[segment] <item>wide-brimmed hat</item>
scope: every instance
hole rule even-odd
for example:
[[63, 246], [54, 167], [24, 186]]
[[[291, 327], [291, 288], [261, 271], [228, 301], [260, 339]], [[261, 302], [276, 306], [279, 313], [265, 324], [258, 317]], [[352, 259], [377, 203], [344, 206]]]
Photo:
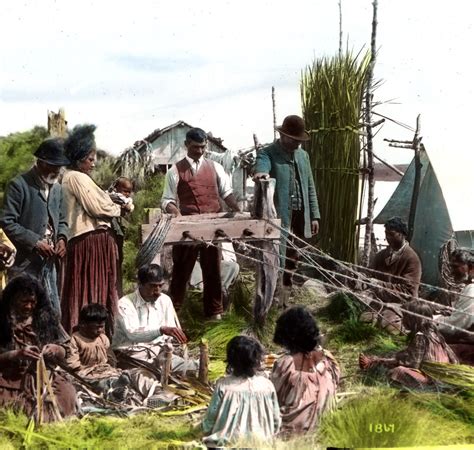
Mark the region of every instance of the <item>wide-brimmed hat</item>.
[[55, 166], [66, 166], [70, 164], [70, 160], [65, 156], [64, 143], [63, 139], [57, 138], [50, 138], [43, 141], [35, 152], [34, 154], [36, 158], [49, 164]]
[[295, 140], [302, 141], [308, 141], [310, 138], [309, 134], [305, 130], [305, 126], [304, 122], [302, 118], [296, 115], [290, 115], [285, 118], [282, 125], [275, 128], [278, 132]]

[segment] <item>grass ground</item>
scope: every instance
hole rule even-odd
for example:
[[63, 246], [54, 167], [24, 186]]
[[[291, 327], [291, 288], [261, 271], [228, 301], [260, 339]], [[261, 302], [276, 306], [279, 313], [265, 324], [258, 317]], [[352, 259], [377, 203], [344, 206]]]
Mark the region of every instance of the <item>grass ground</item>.
[[[363, 375], [357, 367], [357, 356], [361, 351], [368, 354], [391, 354], [404, 346], [404, 338], [396, 337], [355, 320], [356, 313], [347, 299], [334, 300], [329, 307], [321, 297], [299, 289], [295, 294], [292, 302], [306, 305], [315, 314], [325, 339], [325, 347], [333, 353], [341, 366], [343, 377], [339, 391], [338, 409], [324, 417], [318, 433], [288, 441], [278, 441], [272, 445], [265, 443], [253, 444], [259, 448], [312, 449], [329, 446], [362, 448], [460, 444], [465, 448], [474, 442], [474, 392], [460, 389], [443, 392], [401, 392], [389, 386], [383, 373], [379, 372]], [[57, 424], [44, 425], [38, 430], [30, 429], [28, 418], [4, 410], [0, 415], [0, 448], [50, 449], [65, 448], [132, 448], [136, 449], [181, 448], [199, 448], [201, 439], [200, 424], [202, 412], [178, 416], [167, 416], [156, 413], [146, 413], [125, 418], [90, 416]], [[232, 309], [221, 322], [206, 322], [203, 317], [199, 293], [191, 291], [181, 315], [182, 324], [192, 342], [191, 352], [203, 338], [208, 339], [211, 357], [209, 377], [214, 380], [225, 373], [225, 347], [229, 339], [242, 332], [258, 335], [268, 350], [274, 352], [280, 351], [271, 341], [274, 324], [279, 311], [275, 310], [271, 313], [263, 330], [259, 330], [251, 324], [251, 275], [244, 274], [242, 280], [234, 287]]]

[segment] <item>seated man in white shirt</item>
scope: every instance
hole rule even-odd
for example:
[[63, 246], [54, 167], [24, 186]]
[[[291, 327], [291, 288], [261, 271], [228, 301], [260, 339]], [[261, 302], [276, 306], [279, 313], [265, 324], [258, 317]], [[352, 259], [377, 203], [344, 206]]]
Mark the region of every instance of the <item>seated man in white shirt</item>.
[[[159, 365], [158, 357], [165, 343], [172, 343], [178, 353], [181, 344], [186, 344], [187, 338], [181, 327], [172, 302], [169, 296], [160, 292], [163, 285], [163, 272], [160, 266], [156, 264], [141, 267], [138, 272], [138, 288], [132, 293], [121, 298], [118, 303], [118, 313], [112, 345], [114, 349], [118, 349], [135, 358]], [[172, 371], [197, 370], [197, 363], [192, 360], [187, 361], [179, 356], [173, 354], [172, 365]]]

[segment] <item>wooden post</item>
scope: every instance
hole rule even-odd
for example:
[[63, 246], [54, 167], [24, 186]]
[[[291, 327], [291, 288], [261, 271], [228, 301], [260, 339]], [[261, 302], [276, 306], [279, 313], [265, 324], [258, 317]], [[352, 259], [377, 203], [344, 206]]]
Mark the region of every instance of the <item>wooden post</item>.
[[181, 376], [184, 381], [187, 377], [187, 373], [189, 357], [188, 346], [187, 344], [183, 344], [182, 346], [183, 350], [183, 367], [181, 372]]
[[408, 218], [408, 233], [407, 240], [411, 241], [414, 231], [414, 227], [416, 215], [417, 205], [421, 182], [421, 172], [422, 166], [420, 154], [422, 149], [420, 131], [421, 133], [421, 126], [420, 113], [416, 120], [416, 127], [414, 136], [412, 141], [389, 139], [383, 139], [388, 142], [390, 147], [410, 149], [414, 150], [415, 174], [411, 200]]
[[206, 339], [202, 339], [200, 345], [199, 371], [198, 376], [199, 381], [204, 384], [208, 384], [208, 368], [209, 362], [208, 347], [208, 343]]
[[422, 166], [420, 158], [420, 140], [421, 142], [420, 133], [420, 115], [418, 115], [416, 122], [416, 128], [413, 143], [415, 167], [415, 175], [412, 195], [408, 223], [408, 242], [412, 239], [414, 230], [414, 226], [416, 214], [417, 204], [419, 193], [421, 181], [421, 170]]
[[272, 101], [273, 119], [273, 127], [274, 139], [274, 143], [277, 139], [277, 135], [276, 128], [277, 125], [276, 120], [276, 110], [275, 93], [275, 89], [273, 85], [272, 88]]
[[342, 39], [343, 35], [342, 26], [342, 0], [340, 0], [338, 1], [339, 11], [339, 58], [343, 57], [342, 56]]
[[164, 355], [164, 357], [162, 361], [161, 374], [161, 384], [163, 389], [164, 389], [168, 386], [169, 378], [171, 372], [172, 354], [172, 349], [173, 351], [172, 345], [168, 343], [164, 345], [165, 350]]
[[367, 159], [368, 181], [368, 197], [367, 220], [365, 232], [364, 249], [362, 259], [362, 265], [368, 266], [370, 261], [371, 251], [371, 238], [373, 230], [374, 204], [375, 203], [374, 196], [375, 181], [374, 172], [373, 140], [372, 123], [372, 86], [375, 62], [376, 58], [376, 41], [377, 19], [377, 0], [373, 0], [373, 13], [371, 43], [371, 58], [368, 73], [365, 97], [365, 108], [367, 139]]
[[43, 397], [44, 385], [42, 365], [41, 364], [43, 360], [41, 355], [36, 364], [36, 410], [37, 408], [36, 415], [36, 425], [38, 426], [42, 424], [43, 420]]
[[[263, 325], [273, 302], [274, 295], [278, 279], [279, 265], [279, 243], [271, 240], [259, 241], [259, 246], [262, 250], [261, 254], [258, 258], [263, 262], [257, 266], [256, 289], [256, 293], [254, 305], [254, 320], [257, 325]], [[254, 199], [254, 216], [260, 219], [270, 219], [274, 220], [276, 217], [276, 212], [273, 201], [275, 186], [275, 179], [270, 179], [266, 180], [258, 180], [255, 182]]]

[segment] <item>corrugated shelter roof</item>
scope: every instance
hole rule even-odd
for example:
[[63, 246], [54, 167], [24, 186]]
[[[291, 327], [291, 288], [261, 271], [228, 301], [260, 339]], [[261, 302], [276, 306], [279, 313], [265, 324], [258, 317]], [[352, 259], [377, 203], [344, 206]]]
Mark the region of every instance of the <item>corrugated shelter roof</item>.
[[[162, 129], [158, 128], [156, 129], [146, 137], [142, 140], [151, 143], [167, 132], [176, 127], [181, 127], [185, 126], [190, 128], [194, 127], [184, 121], [179, 121]], [[207, 133], [208, 137], [208, 140], [221, 149], [224, 153], [227, 149], [222, 143], [222, 139], [214, 137], [211, 133]], [[142, 150], [146, 144], [142, 143], [137, 147], [138, 151]]]

